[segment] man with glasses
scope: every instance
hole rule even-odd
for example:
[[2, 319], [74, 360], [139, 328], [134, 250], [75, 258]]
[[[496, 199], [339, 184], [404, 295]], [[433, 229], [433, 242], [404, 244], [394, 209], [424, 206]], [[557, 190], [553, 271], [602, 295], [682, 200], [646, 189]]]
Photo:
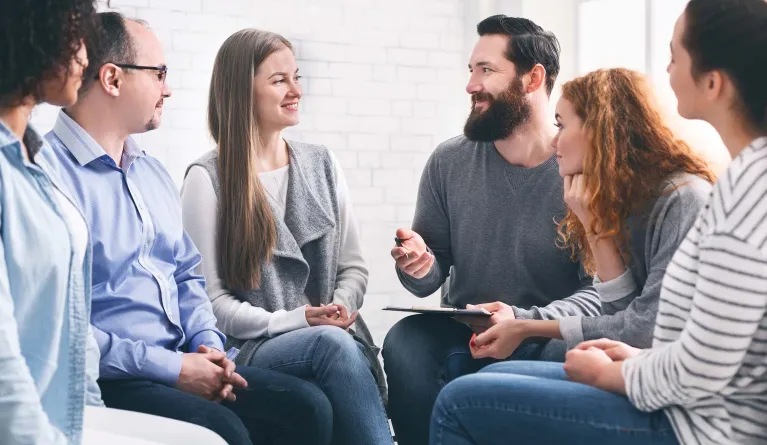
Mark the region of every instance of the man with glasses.
[[101, 14], [87, 42], [90, 61], [83, 79], [78, 103], [61, 111], [53, 131], [47, 135], [61, 163], [61, 177], [70, 187], [90, 227], [92, 246], [92, 299], [91, 322], [101, 353], [99, 384], [107, 407], [147, 413], [194, 423], [215, 431], [229, 443], [246, 445], [269, 438], [276, 443], [328, 443], [333, 424], [330, 403], [315, 384], [273, 371], [235, 366], [232, 360], [237, 351], [224, 352], [225, 337], [217, 328], [203, 278], [195, 272], [201, 256], [183, 229], [178, 189], [162, 165], [139, 148], [130, 135], [154, 130], [160, 126], [163, 102], [172, 95], [166, 80], [167, 68], [160, 43], [147, 25], [112, 12]]

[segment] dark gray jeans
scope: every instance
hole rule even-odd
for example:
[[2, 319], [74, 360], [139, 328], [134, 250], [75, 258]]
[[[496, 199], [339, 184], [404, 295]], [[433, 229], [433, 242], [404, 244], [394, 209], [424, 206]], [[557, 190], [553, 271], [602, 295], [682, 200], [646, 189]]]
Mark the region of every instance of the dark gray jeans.
[[[431, 413], [440, 390], [449, 382], [459, 377], [477, 372], [482, 368], [497, 361], [490, 359], [477, 360], [472, 357], [468, 346], [472, 332], [467, 326], [448, 317], [437, 315], [414, 315], [403, 319], [394, 326], [386, 336], [382, 352], [389, 390], [388, 414], [392, 422], [399, 445], [423, 445], [428, 443]], [[566, 350], [564, 342], [556, 340], [523, 343], [509, 359], [514, 360], [532, 360], [563, 361]]]

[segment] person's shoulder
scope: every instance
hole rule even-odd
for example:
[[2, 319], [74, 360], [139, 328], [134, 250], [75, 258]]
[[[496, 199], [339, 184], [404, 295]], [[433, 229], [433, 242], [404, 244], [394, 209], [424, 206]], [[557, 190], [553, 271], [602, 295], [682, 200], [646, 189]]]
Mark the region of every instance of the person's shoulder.
[[52, 130], [44, 135], [44, 140], [47, 142], [51, 149], [51, 153], [55, 156], [62, 162], [75, 162], [74, 156], [68, 149], [64, 143], [59, 138], [53, 130]]
[[664, 190], [665, 194], [673, 195], [676, 199], [687, 200], [704, 200], [708, 198], [713, 186], [707, 179], [699, 175], [688, 173], [681, 173], [673, 175], [667, 179]]
[[458, 135], [440, 143], [431, 154], [427, 162], [427, 168], [453, 169], [451, 167], [466, 167], [472, 160], [474, 155], [479, 147], [479, 142], [469, 140], [463, 135]]
[[218, 150], [215, 148], [206, 152], [190, 163], [186, 168], [184, 174], [184, 179], [193, 171], [198, 169], [206, 172], [210, 177], [210, 173], [217, 174], [218, 166]]
[[309, 166], [322, 166], [331, 171], [335, 171], [338, 164], [337, 160], [330, 149], [326, 145], [301, 141], [285, 140], [292, 152], [292, 156], [301, 164]]
[[149, 165], [154, 169], [160, 170], [165, 173], [168, 173], [166, 166], [158, 159], [152, 155], [144, 151], [141, 157], [137, 158], [141, 161], [139, 162], [145, 163]]
[[293, 153], [293, 156], [302, 160], [315, 162], [320, 161], [332, 162], [333, 160], [332, 150], [325, 145], [316, 143], [302, 141], [286, 140], [286, 142]]
[[459, 158], [471, 153], [477, 146], [478, 142], [472, 141], [467, 138], [463, 135], [458, 135], [439, 143], [434, 152], [435, 156], [446, 159]]
[[[669, 177], [663, 182], [661, 194], [656, 200], [653, 206], [656, 210], [653, 213], [659, 214], [674, 211], [680, 215], [686, 215], [694, 218], [709, 199], [712, 189], [712, 185], [707, 179], [695, 174], [685, 173], [678, 173]], [[667, 210], [661, 213], [662, 208]]]
[[[176, 184], [166, 166], [161, 161], [145, 151], [146, 150], [142, 150], [142, 154], [134, 162], [134, 163], [143, 167], [141, 175], [148, 172], [150, 176], [154, 176], [177, 194], [178, 192]], [[145, 179], [150, 179], [146, 176], [144, 176]]]
[[729, 194], [733, 201], [738, 201], [739, 198], [747, 194], [756, 193], [760, 195], [767, 192], [767, 136], [756, 140], [742, 151], [730, 164], [728, 168], [721, 178], [722, 185], [727, 187], [730, 191]]

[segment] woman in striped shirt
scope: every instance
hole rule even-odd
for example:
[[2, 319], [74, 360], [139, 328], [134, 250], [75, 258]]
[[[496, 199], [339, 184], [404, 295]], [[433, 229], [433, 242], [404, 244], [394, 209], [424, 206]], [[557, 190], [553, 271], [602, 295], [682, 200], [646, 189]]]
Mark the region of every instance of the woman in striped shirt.
[[612, 340], [587, 341], [568, 353], [563, 371], [545, 363], [534, 364], [518, 363], [516, 371], [507, 366], [504, 374], [485, 372], [455, 380], [441, 392], [432, 416], [431, 445], [486, 444], [718, 444], [767, 444], [767, 193], [767, 87], [762, 79], [767, 68], [767, 2], [763, 0], [691, 0], [674, 28], [669, 69], [671, 85], [679, 101], [679, 114], [690, 119], [702, 119], [715, 127], [734, 159], [716, 184], [705, 207], [669, 264], [663, 281], [652, 349], [640, 350]]

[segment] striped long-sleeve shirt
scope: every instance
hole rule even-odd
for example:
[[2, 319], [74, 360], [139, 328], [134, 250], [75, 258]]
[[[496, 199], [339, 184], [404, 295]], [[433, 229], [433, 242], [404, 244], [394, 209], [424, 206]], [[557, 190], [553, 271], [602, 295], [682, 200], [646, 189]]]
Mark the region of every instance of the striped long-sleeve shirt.
[[665, 410], [681, 444], [767, 444], [767, 290], [767, 138], [759, 138], [740, 153], [717, 183], [706, 206], [669, 264], [664, 280], [652, 348], [625, 362], [623, 368], [628, 397], [637, 408], [644, 411]]

